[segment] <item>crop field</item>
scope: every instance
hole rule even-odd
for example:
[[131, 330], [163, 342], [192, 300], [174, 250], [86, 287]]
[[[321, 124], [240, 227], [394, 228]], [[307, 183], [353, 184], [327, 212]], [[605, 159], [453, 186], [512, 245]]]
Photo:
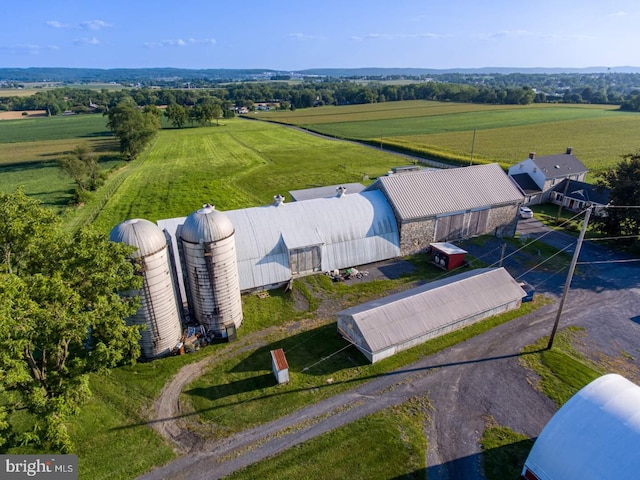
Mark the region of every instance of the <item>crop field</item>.
[[594, 173], [612, 167], [623, 155], [636, 152], [640, 146], [640, 114], [620, 111], [614, 105], [573, 105], [539, 104], [524, 106], [464, 104], [442, 102], [410, 101], [339, 107], [325, 107], [287, 112], [261, 112], [255, 117], [301, 126], [330, 136], [362, 140], [427, 156], [464, 163], [471, 160], [472, 147], [474, 162], [497, 162], [506, 167], [522, 160], [532, 151], [539, 155], [561, 154], [569, 146], [573, 147], [575, 155]]
[[106, 119], [100, 115], [83, 116], [57, 117], [24, 119], [0, 122], [0, 191], [13, 191], [19, 186], [24, 187], [25, 192], [41, 201], [46, 205], [61, 209], [69, 202], [74, 190], [73, 180], [63, 175], [59, 168], [57, 161], [78, 144], [85, 143], [98, 155], [101, 170], [108, 171], [124, 163], [118, 157], [119, 144], [106, 128]]
[[0, 122], [0, 143], [12, 143], [49, 140], [70, 139], [74, 138], [79, 139], [97, 137], [112, 136], [106, 125], [107, 118], [99, 114], [88, 115], [57, 116], [42, 118], [33, 118], [21, 120], [10, 120]]
[[105, 127], [105, 118], [100, 115], [88, 116], [59, 117], [24, 119], [0, 122], [0, 190], [9, 192], [21, 185], [27, 194], [60, 211], [67, 205], [73, 194], [74, 184], [70, 178], [62, 174], [57, 161], [78, 144], [85, 143], [98, 155], [101, 170], [108, 171], [124, 163], [118, 157], [118, 142]]
[[186, 216], [206, 203], [211, 203], [222, 211], [272, 203], [275, 194], [287, 195], [289, 190], [343, 183], [358, 182], [384, 174], [399, 162], [398, 157], [359, 145], [324, 139], [280, 125], [231, 118], [219, 126], [196, 128], [162, 130], [144, 161], [130, 174], [97, 217], [95, 223], [98, 228], [108, 231], [118, 223], [129, 218], [139, 217], [154, 221], [159, 219]]

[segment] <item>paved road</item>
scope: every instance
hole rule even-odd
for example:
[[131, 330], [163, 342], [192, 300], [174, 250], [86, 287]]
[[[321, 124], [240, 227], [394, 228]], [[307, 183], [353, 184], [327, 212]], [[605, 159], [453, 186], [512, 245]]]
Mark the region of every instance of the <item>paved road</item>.
[[[530, 386], [527, 371], [520, 366], [518, 359], [522, 348], [550, 332], [557, 308], [554, 303], [400, 370], [376, 378], [358, 387], [273, 422], [207, 445], [197, 453], [186, 455], [141, 477], [145, 479], [208, 479], [219, 478], [361, 417], [399, 403], [418, 395], [427, 395], [433, 408], [428, 432], [427, 473], [430, 480], [467, 480], [482, 479], [479, 462], [481, 450], [478, 442], [488, 417], [492, 417], [500, 424], [535, 438], [555, 411], [553, 403]], [[640, 326], [634, 319], [640, 318], [640, 268], [637, 263], [607, 264], [582, 265], [575, 279], [562, 316], [561, 328], [570, 324], [585, 326], [590, 344], [596, 349], [618, 358], [624, 351], [636, 355], [640, 344]], [[535, 271], [523, 275], [531, 284], [539, 282], [540, 290], [557, 297], [562, 290], [565, 276]], [[586, 242], [580, 257], [581, 261], [611, 261], [625, 258]], [[528, 229], [532, 235], [546, 231], [539, 222], [526, 220], [519, 225], [521, 231]], [[555, 233], [545, 236], [546, 241], [571, 244], [576, 238]], [[496, 239], [496, 244], [483, 247], [485, 251], [470, 253], [500, 256], [500, 241]], [[640, 361], [634, 360], [634, 365], [640, 372]], [[511, 263], [520, 270], [514, 255]], [[508, 258], [504, 266], [510, 270]]]

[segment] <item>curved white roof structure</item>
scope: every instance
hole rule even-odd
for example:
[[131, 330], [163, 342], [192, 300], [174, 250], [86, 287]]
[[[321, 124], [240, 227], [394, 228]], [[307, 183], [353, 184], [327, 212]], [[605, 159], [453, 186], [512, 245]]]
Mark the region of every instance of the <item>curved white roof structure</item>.
[[618, 374], [607, 374], [593, 381], [578, 392], [552, 417], [537, 439], [525, 463], [523, 477], [530, 480], [601, 480], [605, 479], [634, 480], [640, 477], [640, 387]]
[[[244, 291], [286, 283], [297, 273], [291, 259], [302, 262], [312, 261], [314, 265], [298, 265], [299, 271], [326, 271], [371, 263], [400, 256], [399, 237], [396, 221], [390, 206], [381, 191], [370, 191], [327, 198], [319, 198], [290, 203], [278, 203], [266, 206], [227, 211], [223, 212], [234, 228], [240, 287]], [[158, 221], [158, 225], [166, 230], [175, 240], [177, 230], [185, 221], [184, 217]]]

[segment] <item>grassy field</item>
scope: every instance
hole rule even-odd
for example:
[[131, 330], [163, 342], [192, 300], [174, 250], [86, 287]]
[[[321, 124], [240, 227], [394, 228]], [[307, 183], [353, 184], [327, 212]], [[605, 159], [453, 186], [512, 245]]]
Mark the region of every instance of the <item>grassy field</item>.
[[[425, 406], [421, 405], [420, 398], [402, 405], [371, 415], [288, 450], [278, 456], [253, 465], [233, 474], [227, 478], [234, 480], [273, 479], [324, 479], [328, 480], [354, 478], [372, 480], [377, 479], [384, 480], [393, 478], [414, 479], [421, 479], [425, 477], [426, 440], [424, 436]], [[376, 442], [362, 442], [366, 437], [378, 439]]]
[[256, 117], [300, 126], [332, 136], [363, 140], [439, 158], [457, 160], [463, 162], [470, 161], [472, 146], [474, 162], [497, 162], [506, 167], [525, 159], [531, 151], [544, 155], [563, 153], [568, 146], [574, 147], [574, 153], [594, 173], [613, 166], [624, 154], [636, 152], [640, 146], [640, 114], [619, 111], [615, 105], [573, 105], [537, 104], [526, 106], [463, 104], [445, 102], [409, 101], [298, 110], [293, 112], [260, 112]]
[[154, 220], [188, 215], [206, 203], [211, 203], [221, 211], [270, 204], [276, 194], [286, 195], [289, 190], [343, 183], [363, 181], [364, 176], [375, 177], [398, 165], [398, 157], [358, 145], [326, 140], [283, 126], [240, 119], [231, 119], [218, 126], [190, 129], [170, 129], [160, 131], [157, 141], [142, 164], [124, 182], [96, 219], [96, 226], [106, 231], [127, 218], [139, 217]]
[[[261, 314], [250, 308], [245, 313], [245, 323], [239, 331], [241, 343], [245, 336], [257, 335], [264, 346], [245, 353], [236, 352], [239, 343], [214, 345], [190, 355], [167, 358], [113, 370], [109, 376], [92, 377], [93, 394], [78, 417], [74, 417], [71, 427], [80, 461], [81, 478], [102, 479], [129, 479], [171, 459], [176, 456], [169, 446], [145, 425], [146, 414], [165, 383], [184, 365], [208, 357], [213, 361], [203, 376], [186, 388], [181, 400], [183, 411], [190, 426], [196, 434], [205, 438], [212, 438], [267, 421], [352, 387], [374, 376], [409, 363], [464, 340], [528, 312], [540, 305], [528, 303], [521, 310], [502, 315], [434, 340], [373, 365], [369, 364], [360, 353], [351, 348], [303, 372], [305, 368], [346, 345], [336, 334], [335, 322], [321, 319], [318, 327], [292, 335], [298, 324], [288, 321], [286, 314], [271, 320], [271, 327], [266, 331], [270, 308], [266, 306]], [[307, 288], [311, 290], [323, 289], [324, 295], [344, 297], [353, 304], [372, 294], [366, 284], [352, 284], [348, 296], [344, 285], [322, 282], [323, 275], [295, 282], [294, 289], [302, 288], [299, 283], [312, 282]], [[289, 385], [277, 386], [269, 369], [269, 348], [286, 347], [292, 381]], [[361, 448], [374, 450], [390, 440], [385, 437], [394, 428], [401, 428], [406, 422], [391, 415], [389, 426], [384, 429], [367, 431], [355, 426]], [[279, 297], [269, 297], [258, 301], [277, 304], [287, 303], [285, 310], [295, 311], [295, 299], [290, 292]], [[335, 471], [328, 469], [326, 478], [340, 478], [341, 465], [334, 465]], [[410, 444], [420, 443], [421, 435], [408, 433]], [[406, 281], [402, 279], [383, 285], [388, 290]], [[299, 312], [295, 315], [313, 319], [313, 312]], [[418, 450], [413, 446], [408, 454], [413, 457]], [[426, 421], [423, 414], [411, 422]], [[374, 468], [403, 468], [386, 465]], [[326, 383], [328, 378], [334, 378], [333, 384]], [[341, 433], [334, 440], [346, 438]]]

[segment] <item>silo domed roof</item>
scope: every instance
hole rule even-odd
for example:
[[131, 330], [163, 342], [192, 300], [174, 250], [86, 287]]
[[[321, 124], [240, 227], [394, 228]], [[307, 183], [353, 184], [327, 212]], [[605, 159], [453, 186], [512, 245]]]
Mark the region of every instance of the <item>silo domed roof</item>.
[[158, 252], [167, 246], [167, 241], [163, 232], [157, 225], [147, 220], [141, 219], [129, 219], [119, 224], [111, 230], [109, 237], [111, 241], [122, 243], [139, 248], [132, 256], [134, 258], [143, 257]]
[[217, 211], [212, 205], [206, 205], [202, 208], [188, 216], [181, 230], [181, 236], [183, 240], [193, 243], [198, 243], [202, 241], [206, 243], [218, 241], [229, 237], [234, 234], [234, 228], [229, 218], [221, 212]]

